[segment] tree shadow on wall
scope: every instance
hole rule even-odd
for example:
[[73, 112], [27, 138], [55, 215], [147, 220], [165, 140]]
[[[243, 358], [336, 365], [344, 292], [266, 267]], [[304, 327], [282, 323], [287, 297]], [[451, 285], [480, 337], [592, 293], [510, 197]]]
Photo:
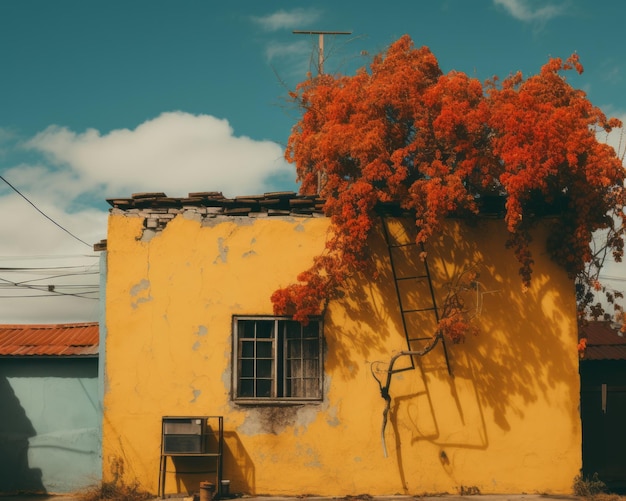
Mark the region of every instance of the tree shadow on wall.
[[[448, 230], [438, 238], [433, 238], [426, 249], [438, 307], [442, 306], [447, 285], [468, 268], [479, 262], [482, 269], [480, 288], [467, 296], [468, 308], [481, 312], [477, 322], [479, 334], [458, 345], [446, 344], [452, 378], [441, 349], [413, 361], [416, 370], [403, 373], [401, 385], [392, 378], [389, 440], [395, 443], [395, 455], [403, 476], [402, 449], [398, 428], [409, 429], [412, 444], [425, 440], [442, 448], [486, 449], [489, 444], [487, 420], [507, 432], [511, 427], [510, 420], [524, 417], [527, 406], [549, 396], [555, 388], [568, 389], [563, 401], [577, 402], [577, 388], [570, 383], [577, 372], [575, 361], [565, 344], [571, 342], [574, 351], [575, 307], [572, 283], [565, 278], [565, 273], [545, 257], [545, 231], [539, 226], [532, 249], [534, 256], [544, 256], [535, 270], [530, 290], [523, 292], [518, 263], [512, 252], [505, 249], [507, 235], [502, 220], [480, 220], [473, 225], [460, 221], [448, 221]], [[361, 359], [368, 360], [373, 351], [391, 354], [408, 348], [402, 344], [404, 330], [386, 243], [380, 227], [372, 235], [369, 243], [373, 255], [380, 256], [377, 265], [378, 277], [356, 276], [349, 285], [350, 295], [340, 301], [346, 318], [330, 318], [329, 332], [341, 332], [332, 340], [327, 361], [328, 371], [339, 371], [347, 379], [355, 376]], [[408, 235], [415, 234], [414, 222], [408, 220], [401, 222]], [[416, 269], [422, 264], [418, 252], [413, 263]], [[379, 390], [372, 377], [372, 393]], [[429, 323], [423, 330], [433, 331]], [[381, 399], [381, 420], [384, 403]]]
[[28, 458], [29, 438], [36, 436], [36, 431], [21, 405], [19, 399], [15, 393], [4, 370], [10, 366], [12, 361], [3, 361], [4, 368], [0, 373], [0, 492], [7, 494], [19, 492], [46, 493], [46, 490], [42, 482], [42, 471], [37, 468], [30, 468]]
[[576, 336], [571, 329], [576, 329], [574, 285], [562, 270], [545, 255], [545, 228], [539, 226], [534, 233], [536, 240], [532, 247], [533, 256], [543, 256], [540, 267], [535, 270], [530, 288], [524, 292], [518, 271], [519, 265], [511, 251], [505, 250], [505, 236], [498, 226], [499, 221], [484, 221], [476, 227], [470, 227], [460, 222], [456, 223], [461, 239], [446, 235], [433, 245], [433, 252], [444, 258], [445, 266], [436, 269], [436, 283], [450, 281], [472, 262], [483, 263], [482, 291], [497, 291], [487, 297], [479, 297], [480, 291], [469, 296], [468, 307], [475, 308], [477, 301], [482, 304], [477, 322], [479, 334], [458, 345], [449, 345], [450, 360], [455, 378], [474, 382], [478, 402], [492, 410], [494, 422], [504, 430], [509, 430], [508, 416], [524, 417], [525, 407], [558, 387], [568, 388], [569, 393], [564, 400], [575, 403], [578, 398], [577, 386], [569, 384], [577, 374], [577, 359], [571, 355], [576, 351]]

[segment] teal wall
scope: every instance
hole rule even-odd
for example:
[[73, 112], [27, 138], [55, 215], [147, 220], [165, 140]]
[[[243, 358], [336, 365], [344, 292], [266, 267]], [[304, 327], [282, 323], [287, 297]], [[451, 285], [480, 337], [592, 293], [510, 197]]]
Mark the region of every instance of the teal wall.
[[43, 358], [18, 357], [0, 359], [0, 494], [20, 491], [33, 492], [64, 493], [76, 491], [98, 483], [101, 478], [101, 408], [99, 403], [98, 358]]

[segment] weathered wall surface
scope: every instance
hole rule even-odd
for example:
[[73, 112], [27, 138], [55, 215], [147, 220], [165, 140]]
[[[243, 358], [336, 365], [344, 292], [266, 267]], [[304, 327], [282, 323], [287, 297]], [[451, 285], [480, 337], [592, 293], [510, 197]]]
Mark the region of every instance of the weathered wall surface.
[[98, 359], [36, 359], [24, 358], [4, 359], [0, 362], [0, 492], [39, 492], [62, 493], [72, 492], [98, 483], [101, 476], [100, 445], [100, 422], [101, 416], [98, 400]]
[[[371, 240], [372, 249], [379, 257], [377, 278], [354, 277], [343, 300], [332, 302], [325, 316], [324, 400], [320, 403], [290, 406], [243, 406], [231, 402], [232, 314], [272, 314], [270, 295], [277, 287], [289, 284], [323, 248], [329, 222], [324, 218], [277, 218], [222, 217], [202, 221], [194, 216], [178, 215], [157, 235], [144, 230], [142, 218], [115, 213], [109, 219], [106, 294], [106, 354], [103, 435], [103, 477], [108, 481], [120, 476], [153, 492], [157, 492], [161, 416], [219, 414], [225, 417], [226, 442], [225, 477], [231, 480], [231, 491], [280, 495], [316, 494], [327, 495], [458, 492], [506, 493], [537, 492], [568, 493], [581, 465], [581, 435], [573, 283], [538, 248], [532, 287], [523, 292], [514, 256], [503, 248], [506, 237], [502, 221], [483, 221], [471, 228], [451, 221], [445, 234], [427, 250], [440, 302], [447, 283], [470, 263], [482, 262], [481, 295], [472, 296], [480, 311], [480, 334], [448, 349], [452, 378], [440, 346], [417, 363], [417, 368], [394, 375], [391, 390], [393, 400], [385, 435], [388, 457], [383, 456], [381, 428], [384, 403], [369, 367], [379, 368], [406, 345], [386, 248], [379, 234]], [[197, 488], [198, 478], [168, 477], [168, 492]]]

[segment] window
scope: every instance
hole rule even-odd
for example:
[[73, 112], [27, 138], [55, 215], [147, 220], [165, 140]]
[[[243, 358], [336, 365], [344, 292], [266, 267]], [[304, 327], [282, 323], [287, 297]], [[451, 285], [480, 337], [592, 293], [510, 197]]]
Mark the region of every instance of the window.
[[239, 400], [282, 400], [289, 401], [320, 400], [322, 396], [322, 364], [321, 357], [322, 349], [321, 322], [313, 319], [305, 326], [298, 322], [285, 317], [235, 317], [233, 322], [234, 342], [234, 399]]

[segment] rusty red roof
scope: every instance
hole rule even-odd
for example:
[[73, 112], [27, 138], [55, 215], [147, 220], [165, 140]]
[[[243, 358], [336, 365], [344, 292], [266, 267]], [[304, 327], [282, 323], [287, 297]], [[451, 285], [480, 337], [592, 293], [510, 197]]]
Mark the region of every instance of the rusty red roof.
[[97, 322], [89, 323], [48, 324], [32, 325], [0, 325], [0, 357], [43, 356], [50, 356], [54, 357], [67, 356], [93, 357], [98, 355], [99, 335], [99, 327]]
[[600, 321], [592, 321], [582, 329], [581, 336], [587, 339], [586, 347], [583, 360], [626, 360], [626, 335], [620, 332], [619, 328], [610, 322]]

